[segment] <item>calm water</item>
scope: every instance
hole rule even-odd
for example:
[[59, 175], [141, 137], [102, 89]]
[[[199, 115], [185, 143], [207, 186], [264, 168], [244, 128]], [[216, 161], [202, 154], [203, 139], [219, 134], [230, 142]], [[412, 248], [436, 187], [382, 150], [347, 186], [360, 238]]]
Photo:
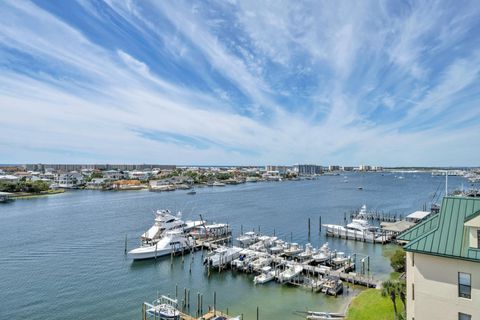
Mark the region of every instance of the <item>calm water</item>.
[[[241, 224], [245, 230], [260, 227], [263, 233], [273, 233], [274, 228], [278, 236], [304, 244], [308, 241], [307, 218], [312, 217], [312, 243], [317, 246], [326, 241], [335, 249], [372, 256], [372, 270], [375, 276], [385, 278], [391, 270], [386, 255], [392, 247], [328, 238], [318, 234], [318, 216], [322, 216], [322, 223], [342, 223], [344, 212], [356, 209], [366, 202], [369, 208], [402, 214], [411, 213], [430, 201], [437, 188], [444, 189], [442, 177], [432, 177], [428, 174], [404, 174], [405, 179], [396, 179], [394, 174], [349, 174], [347, 184], [342, 176], [323, 176], [317, 180], [247, 184], [217, 188], [199, 188], [196, 195], [191, 196], [182, 191], [167, 193], [151, 193], [147, 191], [118, 192], [78, 191], [42, 198], [15, 201], [0, 206], [0, 319], [15, 319], [26, 315], [30, 319], [140, 319], [141, 302], [153, 300], [158, 292], [175, 294], [175, 283], [182, 293], [184, 286], [191, 289], [191, 311], [195, 311], [197, 291], [204, 294], [204, 309], [213, 303], [213, 292], [217, 291], [217, 307], [224, 309], [228, 307], [231, 313], [244, 313], [246, 319], [255, 319], [256, 306], [260, 306], [260, 319], [285, 319], [296, 318], [291, 311], [308, 309], [335, 310], [342, 309], [347, 299], [328, 297], [301, 289], [278, 285], [274, 283], [264, 286], [252, 286], [252, 276], [227, 272], [212, 275], [208, 278], [201, 264], [202, 252], [186, 256], [183, 263], [180, 257], [175, 258], [172, 267], [170, 258], [134, 263], [124, 255], [124, 239], [127, 234], [129, 250], [138, 245], [138, 236], [153, 223], [153, 210], [160, 208], [181, 210], [185, 219], [198, 219], [198, 213], [210, 221], [231, 223], [238, 234]], [[448, 181], [452, 189], [460, 186], [464, 179], [452, 177]], [[363, 191], [356, 190], [361, 184]]]

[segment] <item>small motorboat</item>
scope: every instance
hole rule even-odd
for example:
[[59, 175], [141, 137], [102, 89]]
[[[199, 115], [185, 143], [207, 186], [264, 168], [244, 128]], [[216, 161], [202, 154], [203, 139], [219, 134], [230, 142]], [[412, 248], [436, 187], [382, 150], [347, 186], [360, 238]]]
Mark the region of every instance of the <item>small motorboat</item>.
[[273, 246], [269, 248], [270, 253], [273, 254], [279, 254], [283, 252], [285, 248], [284, 247], [284, 241], [282, 240], [276, 240], [273, 245]]
[[252, 244], [257, 241], [258, 236], [257, 235], [255, 232], [251, 231], [249, 231], [235, 239], [240, 243], [240, 245], [244, 247]]
[[334, 254], [334, 258], [332, 259], [332, 263], [336, 265], [342, 265], [346, 263], [350, 260], [350, 257], [345, 255], [345, 253], [343, 252], [336, 252], [336, 254]]
[[266, 266], [264, 267], [263, 267], [260, 274], [254, 277], [254, 284], [263, 284], [268, 282], [274, 279], [275, 277], [275, 273], [270, 266]]
[[278, 275], [278, 279], [280, 283], [288, 282], [296, 278], [303, 271], [303, 267], [301, 265], [297, 264], [293, 264], [288, 266], [285, 270]]
[[291, 257], [295, 256], [301, 253], [304, 250], [296, 243], [291, 243], [289, 247], [288, 248], [284, 250], [284, 254]]
[[343, 292], [343, 283], [340, 279], [340, 278], [334, 276], [330, 276], [325, 279], [322, 290], [321, 291], [326, 294], [336, 296], [341, 293]]
[[178, 302], [174, 299], [164, 296], [162, 296], [158, 299], [157, 299], [150, 304], [148, 303], [144, 303], [146, 307], [145, 313], [152, 316], [156, 319], [165, 320], [180, 320], [180, 313], [177, 309]]
[[196, 193], [196, 191], [195, 190], [191, 190], [187, 192], [187, 195], [195, 195]]

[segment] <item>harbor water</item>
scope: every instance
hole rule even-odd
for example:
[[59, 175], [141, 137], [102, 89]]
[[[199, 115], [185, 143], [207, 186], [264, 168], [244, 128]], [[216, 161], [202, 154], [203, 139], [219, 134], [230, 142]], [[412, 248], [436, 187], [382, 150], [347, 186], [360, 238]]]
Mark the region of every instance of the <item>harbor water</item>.
[[[254, 230], [271, 235], [275, 230], [276, 236], [302, 244], [310, 242], [317, 247], [328, 240], [331, 249], [370, 256], [373, 277], [386, 279], [391, 271], [387, 255], [395, 249], [393, 245], [377, 245], [340, 239], [326, 238], [325, 232], [319, 233], [319, 217], [326, 223], [343, 224], [344, 214], [365, 204], [369, 209], [405, 215], [422, 208], [425, 203], [429, 204], [437, 190], [443, 191], [444, 177], [418, 173], [403, 174], [401, 179], [394, 173], [349, 173], [347, 179], [342, 176], [322, 176], [315, 180], [249, 183], [225, 187], [197, 188], [197, 195], [187, 195], [186, 191], [159, 193], [144, 191], [72, 191], [57, 195], [16, 201], [0, 205], [0, 319], [141, 319], [141, 302], [153, 300], [158, 293], [175, 295], [177, 285], [179, 299], [183, 299], [183, 288], [190, 289], [190, 311], [195, 315], [197, 291], [203, 294], [203, 311], [213, 304], [213, 292], [217, 294], [217, 309], [229, 310], [230, 314], [244, 314], [244, 319], [255, 319], [257, 305], [261, 319], [298, 319], [292, 312], [305, 310], [342, 311], [349, 297], [330, 297], [304, 289], [272, 283], [253, 286], [253, 275], [235, 274], [228, 270], [208, 276], [202, 264], [202, 251], [172, 259], [168, 257], [152, 261], [134, 262], [124, 254], [125, 236], [129, 250], [139, 245], [139, 235], [152, 225], [155, 209], [167, 208], [183, 212], [183, 219], [199, 220], [199, 213], [210, 222], [227, 222], [233, 226], [235, 237], [241, 231]], [[459, 177], [449, 177], [450, 189], [458, 188], [465, 180]], [[308, 218], [311, 218], [311, 233], [308, 237]]]

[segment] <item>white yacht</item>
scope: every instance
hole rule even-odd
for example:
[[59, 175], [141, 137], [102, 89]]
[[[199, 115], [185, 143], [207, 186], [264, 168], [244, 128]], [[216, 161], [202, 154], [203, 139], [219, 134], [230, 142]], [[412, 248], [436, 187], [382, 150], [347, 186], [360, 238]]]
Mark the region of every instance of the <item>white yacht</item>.
[[350, 239], [354, 239], [363, 240], [370, 242], [383, 242], [382, 235], [379, 231], [379, 227], [371, 226], [367, 219], [367, 212], [366, 207], [364, 204], [355, 219], [352, 219], [352, 222], [346, 225], [347, 226], [328, 224], [321, 225], [327, 229], [327, 234], [332, 234]]
[[218, 268], [222, 266], [231, 262], [239, 257], [242, 250], [242, 248], [236, 247], [222, 247], [224, 246], [218, 248], [205, 257], [204, 264], [214, 268]]
[[129, 256], [136, 260], [148, 259], [155, 258], [190, 249], [194, 246], [194, 240], [190, 237], [186, 237], [183, 235], [183, 231], [177, 230], [173, 230], [171, 231], [167, 231], [160, 239], [156, 239], [152, 242], [147, 243], [143, 243], [141, 247], [132, 250], [128, 252]]
[[261, 273], [258, 275], [254, 277], [254, 284], [263, 284], [268, 282], [274, 279], [275, 277], [275, 272], [270, 266], [266, 266], [261, 269]]
[[240, 243], [240, 245], [245, 247], [246, 246], [250, 245], [255, 242], [256, 242], [258, 237], [255, 232], [251, 231], [247, 232], [235, 239]]
[[301, 265], [297, 264], [291, 264], [283, 271], [279, 273], [278, 278], [279, 282], [281, 282], [281, 283], [290, 281], [296, 278], [303, 271], [303, 267]]
[[155, 216], [155, 221], [153, 226], [141, 235], [142, 242], [149, 243], [153, 242], [157, 239], [161, 237], [164, 232], [172, 230], [183, 230], [185, 223], [180, 219], [181, 215], [180, 211], [175, 217], [168, 208], [163, 210], [157, 210]]
[[180, 313], [178, 309], [178, 304], [177, 300], [162, 295], [162, 296], [151, 303], [144, 303], [146, 307], [146, 314], [160, 320], [176, 320], [180, 319]]
[[317, 263], [322, 263], [328, 260], [329, 259], [331, 254], [330, 251], [328, 244], [328, 241], [327, 243], [323, 244], [319, 251], [316, 254], [312, 255], [312, 259]]

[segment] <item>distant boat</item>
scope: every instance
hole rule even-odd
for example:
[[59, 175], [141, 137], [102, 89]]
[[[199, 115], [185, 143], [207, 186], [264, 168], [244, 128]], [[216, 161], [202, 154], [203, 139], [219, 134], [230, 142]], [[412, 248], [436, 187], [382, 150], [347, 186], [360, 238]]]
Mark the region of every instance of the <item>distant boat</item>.
[[364, 187], [360, 186], [356, 189], [361, 190], [363, 190], [363, 188]]
[[196, 191], [194, 190], [190, 190], [190, 191], [186, 193], [189, 195], [195, 195], [196, 193]]

